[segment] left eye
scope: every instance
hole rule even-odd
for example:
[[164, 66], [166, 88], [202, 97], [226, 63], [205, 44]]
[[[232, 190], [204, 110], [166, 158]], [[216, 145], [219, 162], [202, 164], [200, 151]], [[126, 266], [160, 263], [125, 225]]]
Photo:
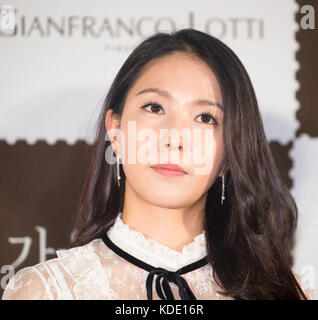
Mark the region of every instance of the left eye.
[[[196, 118], [202, 117], [200, 118], [203, 119], [199, 122], [203, 122], [207, 124], [217, 124], [216, 120], [215, 119], [211, 114], [207, 113], [203, 113], [201, 114]], [[210, 122], [211, 121], [213, 122]]]

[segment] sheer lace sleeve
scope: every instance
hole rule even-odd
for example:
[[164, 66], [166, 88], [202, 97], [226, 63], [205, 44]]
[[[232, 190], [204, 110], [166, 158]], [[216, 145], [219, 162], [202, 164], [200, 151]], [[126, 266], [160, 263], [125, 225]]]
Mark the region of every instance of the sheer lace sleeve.
[[314, 300], [314, 294], [313, 290], [310, 290], [312, 289], [302, 287], [303, 290], [308, 300]]
[[34, 266], [30, 266], [32, 267], [27, 267], [20, 270], [11, 278], [8, 284], [3, 293], [2, 300], [45, 300], [49, 299], [49, 293], [47, 289], [47, 285], [46, 280], [40, 271]]
[[308, 288], [308, 286], [303, 283], [302, 279], [299, 275], [294, 272], [293, 273], [301, 288], [305, 294], [308, 300], [314, 300], [314, 291], [312, 289]]

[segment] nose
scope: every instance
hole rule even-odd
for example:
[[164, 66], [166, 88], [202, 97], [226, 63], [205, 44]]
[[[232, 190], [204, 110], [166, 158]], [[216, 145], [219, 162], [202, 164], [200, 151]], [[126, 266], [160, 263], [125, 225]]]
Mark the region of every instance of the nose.
[[176, 150], [180, 151], [184, 151], [183, 134], [183, 130], [185, 129], [184, 124], [184, 119], [178, 114], [176, 115], [171, 116], [166, 124], [167, 125], [166, 130], [169, 130], [168, 131], [164, 133], [163, 141], [164, 143], [164, 147], [167, 147], [170, 152], [174, 152]]
[[[183, 149], [183, 147], [180, 143], [178, 146], [179, 151], [182, 151]], [[170, 145], [170, 143], [166, 143], [165, 146], [169, 148], [170, 148], [171, 143]]]
[[[164, 159], [169, 161], [178, 163], [181, 161], [183, 161], [183, 145], [180, 141], [180, 137], [170, 137], [170, 135], [167, 142], [167, 139], [163, 145], [166, 151], [165, 153], [164, 150], [162, 150]], [[168, 157], [168, 159], [164, 158], [167, 157]]]
[[164, 144], [165, 148], [166, 146], [170, 152], [174, 152], [177, 147], [178, 149], [176, 150], [181, 151], [183, 151], [183, 137], [177, 129], [174, 129], [178, 131], [171, 130], [169, 135], [167, 136], [166, 136], [164, 140], [166, 140]]

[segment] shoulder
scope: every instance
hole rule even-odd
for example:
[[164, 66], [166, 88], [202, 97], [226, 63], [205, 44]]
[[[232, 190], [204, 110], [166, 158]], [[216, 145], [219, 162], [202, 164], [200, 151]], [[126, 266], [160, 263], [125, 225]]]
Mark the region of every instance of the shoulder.
[[100, 244], [102, 240], [98, 238], [93, 240], [86, 244], [81, 246], [73, 247], [69, 249], [60, 249], [56, 251], [57, 256], [60, 264], [63, 266], [64, 270], [70, 274], [75, 275], [82, 272], [85, 268], [90, 269], [90, 265], [91, 266], [98, 261], [98, 253]]
[[[52, 300], [57, 299], [66, 292], [67, 293], [67, 284], [71, 284], [73, 279], [87, 267], [94, 263], [96, 247], [99, 239], [95, 239], [89, 243], [82, 246], [75, 247], [68, 249], [60, 249], [56, 250], [57, 257], [31, 266], [25, 267], [16, 272], [13, 277], [11, 277], [2, 295], [2, 300]], [[64, 292], [60, 291], [64, 288]]]
[[51, 293], [48, 289], [48, 282], [43, 269], [43, 263], [50, 264], [54, 263], [56, 259], [52, 259], [42, 263], [36, 265], [25, 267], [16, 272], [10, 279], [3, 293], [2, 300], [45, 300], [52, 299]]
[[294, 272], [293, 273], [298, 283], [306, 296], [307, 299], [309, 300], [313, 300], [314, 298], [314, 291], [307, 286], [305, 282], [300, 275]]
[[68, 249], [60, 249], [56, 250], [56, 254], [59, 259], [62, 259], [67, 257], [71, 257], [75, 258], [84, 256], [92, 254], [97, 250], [99, 245], [102, 240], [99, 238], [93, 240], [86, 244], [80, 246], [72, 247]]

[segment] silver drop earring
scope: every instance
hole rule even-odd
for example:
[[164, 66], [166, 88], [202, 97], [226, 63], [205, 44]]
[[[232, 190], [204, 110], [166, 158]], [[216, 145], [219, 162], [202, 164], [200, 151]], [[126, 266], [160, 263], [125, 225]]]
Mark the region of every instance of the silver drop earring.
[[225, 178], [223, 173], [222, 176], [222, 193], [221, 200], [221, 204], [222, 206], [225, 199], [225, 194], [224, 196], [225, 192]]
[[120, 178], [121, 180], [120, 172], [119, 159], [118, 155], [116, 155], [117, 167], [117, 171], [116, 169], [117, 173], [117, 179], [118, 185], [120, 188]]

